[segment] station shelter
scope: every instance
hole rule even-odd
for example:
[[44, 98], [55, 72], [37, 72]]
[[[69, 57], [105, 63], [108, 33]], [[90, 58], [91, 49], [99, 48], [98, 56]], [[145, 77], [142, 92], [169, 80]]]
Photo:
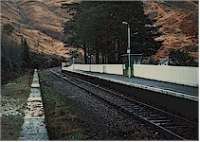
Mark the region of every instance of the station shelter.
[[[131, 71], [131, 78], [134, 74], [134, 66], [132, 65], [137, 64], [141, 64], [142, 59], [142, 55], [144, 54], [130, 54], [131, 60], [130, 59]], [[128, 54], [123, 54], [122, 56], [121, 54], [123, 66], [123, 74], [124, 76], [128, 76], [128, 66], [129, 68]]]

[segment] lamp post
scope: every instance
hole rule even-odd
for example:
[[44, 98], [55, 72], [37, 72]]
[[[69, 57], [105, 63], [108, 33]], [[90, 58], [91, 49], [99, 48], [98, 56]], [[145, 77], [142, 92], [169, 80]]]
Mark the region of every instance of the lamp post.
[[92, 54], [88, 56], [89, 60], [89, 70], [91, 73], [91, 69], [92, 59], [93, 55]]
[[128, 26], [128, 45], [127, 49], [128, 59], [128, 78], [131, 78], [131, 56], [130, 52], [131, 54], [130, 43], [130, 26], [127, 22], [123, 21], [122, 24], [124, 24]]

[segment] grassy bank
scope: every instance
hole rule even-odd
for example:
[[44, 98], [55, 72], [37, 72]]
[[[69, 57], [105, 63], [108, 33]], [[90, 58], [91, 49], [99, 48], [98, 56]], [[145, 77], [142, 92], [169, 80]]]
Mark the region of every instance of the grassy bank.
[[1, 111], [2, 115], [1, 122], [1, 139], [4, 140], [17, 140], [20, 134], [21, 128], [22, 124], [23, 126], [23, 121], [24, 113], [23, 111], [26, 105], [26, 102], [30, 92], [30, 85], [32, 78], [32, 74], [29, 72], [23, 76], [16, 79], [6, 84], [1, 86]]
[[49, 76], [45, 72], [41, 72], [40, 75], [41, 88], [43, 101], [44, 105], [46, 121], [47, 122], [47, 126], [49, 137], [52, 140], [82, 140], [86, 138], [84, 134], [83, 130], [80, 125], [80, 121], [77, 115], [77, 111], [75, 105], [65, 96], [63, 96], [57, 92], [55, 86], [54, 88], [53, 82], [49, 80]]

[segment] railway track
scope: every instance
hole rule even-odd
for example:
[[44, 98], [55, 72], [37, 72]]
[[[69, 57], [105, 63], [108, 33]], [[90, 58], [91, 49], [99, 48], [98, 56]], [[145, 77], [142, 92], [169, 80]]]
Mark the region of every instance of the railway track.
[[57, 76], [82, 89], [84, 90], [91, 95], [94, 95], [105, 102], [130, 116], [135, 118], [147, 125], [166, 135], [170, 138], [168, 139], [189, 140], [198, 140], [198, 124], [184, 118], [165, 111], [159, 109], [149, 105], [125, 96], [114, 91], [103, 88], [97, 85], [91, 83], [87, 81], [77, 78], [64, 74], [56, 72], [51, 70], [52, 73]]

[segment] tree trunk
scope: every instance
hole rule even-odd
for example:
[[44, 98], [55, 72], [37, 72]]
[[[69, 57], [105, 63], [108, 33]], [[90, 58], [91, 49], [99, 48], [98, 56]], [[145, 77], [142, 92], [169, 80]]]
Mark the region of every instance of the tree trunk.
[[99, 50], [97, 50], [96, 53], [96, 64], [99, 64]]
[[118, 63], [119, 54], [118, 47], [118, 40], [116, 40], [115, 43], [115, 63]]
[[87, 63], [87, 50], [85, 45], [85, 43], [83, 48], [84, 50], [84, 62]]

